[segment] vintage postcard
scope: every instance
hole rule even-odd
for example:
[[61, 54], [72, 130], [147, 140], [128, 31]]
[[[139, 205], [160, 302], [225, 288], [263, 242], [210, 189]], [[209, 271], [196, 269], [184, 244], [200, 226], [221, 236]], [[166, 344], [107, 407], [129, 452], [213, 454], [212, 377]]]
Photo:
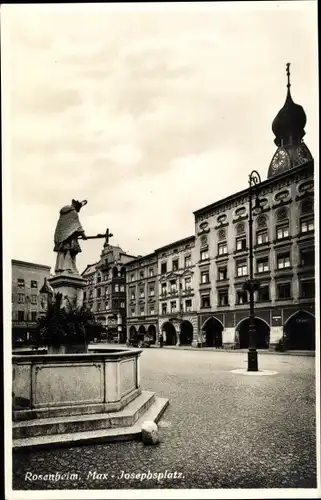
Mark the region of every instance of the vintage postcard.
[[320, 498], [320, 434], [319, 209], [317, 3], [312, 1], [251, 2], [30, 4], [2, 5], [1, 15], [3, 190], [5, 313], [4, 321], [6, 500], [88, 498]]

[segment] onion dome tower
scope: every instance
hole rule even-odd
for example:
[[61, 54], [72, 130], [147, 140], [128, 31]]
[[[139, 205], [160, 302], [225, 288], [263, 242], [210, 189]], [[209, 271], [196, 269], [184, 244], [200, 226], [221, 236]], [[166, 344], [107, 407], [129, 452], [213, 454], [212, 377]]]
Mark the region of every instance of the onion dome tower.
[[304, 128], [306, 124], [306, 115], [303, 108], [292, 100], [290, 89], [291, 85], [290, 80], [290, 62], [286, 64], [287, 83], [287, 94], [285, 103], [281, 110], [279, 111], [272, 124], [272, 130], [275, 136], [274, 141], [278, 148], [273, 157], [268, 170], [268, 178], [284, 172], [309, 161], [313, 160], [311, 153], [303, 141], [305, 133]]

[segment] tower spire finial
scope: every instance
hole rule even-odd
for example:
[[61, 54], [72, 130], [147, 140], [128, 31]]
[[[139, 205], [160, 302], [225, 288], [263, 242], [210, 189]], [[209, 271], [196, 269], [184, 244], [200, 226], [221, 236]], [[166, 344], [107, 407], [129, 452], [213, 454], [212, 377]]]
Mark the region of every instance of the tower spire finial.
[[290, 64], [292, 63], [288, 63], [286, 64], [286, 68], [287, 80], [288, 80], [287, 84], [287, 88], [289, 89], [291, 85], [290, 80]]

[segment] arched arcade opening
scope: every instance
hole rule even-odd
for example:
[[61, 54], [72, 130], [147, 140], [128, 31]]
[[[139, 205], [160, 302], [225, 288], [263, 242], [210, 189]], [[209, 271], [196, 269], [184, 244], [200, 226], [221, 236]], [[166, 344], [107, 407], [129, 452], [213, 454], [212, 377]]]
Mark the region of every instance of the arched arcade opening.
[[137, 336], [137, 331], [135, 327], [135, 326], [132, 325], [129, 330], [129, 339], [132, 340], [136, 340]]
[[285, 348], [291, 350], [315, 350], [315, 317], [310, 313], [304, 310], [300, 310], [295, 313], [285, 322], [284, 327], [284, 332]]
[[202, 330], [205, 334], [205, 341], [207, 347], [214, 347], [218, 348], [222, 347], [223, 343], [222, 334], [224, 327], [222, 323], [215, 317], [211, 317], [203, 324]]
[[193, 326], [190, 321], [187, 320], [183, 320], [180, 326], [180, 345], [190, 345], [192, 344], [193, 336]]
[[173, 324], [169, 322], [165, 322], [162, 328], [162, 329], [164, 340], [164, 344], [167, 345], [176, 345], [177, 341], [175, 328]]
[[143, 341], [144, 341], [144, 340], [146, 333], [146, 329], [144, 325], [140, 325], [138, 329], [137, 338], [138, 340]]
[[147, 333], [148, 331], [148, 335], [150, 339], [150, 340], [153, 344], [156, 343], [156, 327], [154, 325], [150, 325], [148, 328]]
[[[270, 335], [270, 328], [268, 324], [263, 320], [261, 318], [255, 317], [255, 333], [256, 349], [266, 349], [269, 347]], [[246, 318], [237, 325], [236, 330], [239, 336], [239, 349], [249, 349], [249, 318]]]

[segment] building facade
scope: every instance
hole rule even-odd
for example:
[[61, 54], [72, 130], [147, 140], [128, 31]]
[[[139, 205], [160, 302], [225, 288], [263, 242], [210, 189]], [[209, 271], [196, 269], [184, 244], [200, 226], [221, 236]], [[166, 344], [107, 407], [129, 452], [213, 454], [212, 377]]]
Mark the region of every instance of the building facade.
[[102, 323], [106, 328], [108, 338], [120, 342], [126, 342], [126, 336], [126, 264], [136, 258], [127, 254], [119, 247], [105, 243], [99, 261], [93, 264], [88, 265], [82, 274], [83, 278], [87, 279], [88, 285], [84, 292], [84, 305], [90, 309], [94, 313], [96, 320]]
[[158, 278], [158, 268], [157, 255], [154, 253], [143, 257], [139, 257], [126, 265], [127, 317], [127, 340], [136, 338], [142, 341], [147, 333], [154, 344], [158, 336], [159, 297]]
[[38, 317], [46, 312], [47, 306], [47, 298], [40, 293], [41, 288], [44, 283], [44, 279], [50, 277], [50, 266], [33, 263], [17, 260], [11, 260], [12, 268], [12, 331], [13, 345], [17, 342], [29, 340], [29, 337], [36, 327]]
[[[161, 332], [165, 344], [174, 345], [191, 344], [201, 346], [244, 348], [249, 347], [249, 312], [248, 293], [242, 288], [249, 275], [249, 190], [246, 189], [194, 212], [195, 222], [195, 235], [163, 247], [151, 254], [127, 264], [127, 277], [128, 313], [127, 336], [151, 330], [157, 341]], [[275, 345], [282, 339], [288, 349], [315, 349], [315, 339], [314, 172], [314, 160], [304, 141], [306, 118], [303, 108], [293, 102], [290, 91], [289, 70], [286, 101], [272, 123], [277, 148], [269, 166], [267, 178], [257, 186], [257, 194], [260, 201], [260, 210], [255, 212], [253, 225], [254, 265], [254, 275], [261, 287], [255, 294], [256, 334], [258, 348], [267, 348]], [[150, 297], [148, 284], [152, 284], [155, 295]], [[157, 269], [157, 275], [148, 275], [149, 268]]]

